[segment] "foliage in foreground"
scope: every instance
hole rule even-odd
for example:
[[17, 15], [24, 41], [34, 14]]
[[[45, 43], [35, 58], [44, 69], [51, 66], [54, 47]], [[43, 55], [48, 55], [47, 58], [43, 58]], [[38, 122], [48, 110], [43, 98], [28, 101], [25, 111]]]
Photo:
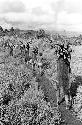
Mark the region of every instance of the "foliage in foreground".
[[52, 108], [48, 102], [44, 101], [44, 95], [41, 89], [38, 92], [36, 85], [37, 87], [37, 83], [35, 82], [33, 83], [35, 84], [24, 93], [19, 100], [11, 100], [8, 105], [1, 105], [1, 121], [4, 122], [4, 121], [9, 124], [12, 125], [20, 124], [21, 125], [53, 125], [60, 120], [60, 114], [57, 108], [58, 107], [54, 107]]

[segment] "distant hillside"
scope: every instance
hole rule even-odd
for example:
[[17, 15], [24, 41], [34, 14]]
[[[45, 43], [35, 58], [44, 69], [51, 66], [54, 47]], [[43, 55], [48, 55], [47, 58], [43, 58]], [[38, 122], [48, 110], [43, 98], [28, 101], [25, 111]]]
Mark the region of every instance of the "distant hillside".
[[82, 33], [78, 32], [65, 31], [58, 31], [52, 30], [54, 31], [46, 31], [49, 32], [52, 34], [58, 34], [69, 37], [74, 37], [74, 36], [78, 37], [81, 33], [82, 35]]

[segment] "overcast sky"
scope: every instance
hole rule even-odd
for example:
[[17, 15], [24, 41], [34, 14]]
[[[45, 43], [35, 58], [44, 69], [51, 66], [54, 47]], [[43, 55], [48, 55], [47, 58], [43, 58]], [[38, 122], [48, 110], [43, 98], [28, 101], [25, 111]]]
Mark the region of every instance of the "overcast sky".
[[0, 0], [0, 25], [4, 27], [5, 28], [11, 28], [9, 27], [14, 26], [16, 27], [25, 29], [32, 28], [34, 29], [39, 28], [44, 28], [53, 30], [57, 29], [58, 30], [77, 31], [82, 31], [82, 0]]

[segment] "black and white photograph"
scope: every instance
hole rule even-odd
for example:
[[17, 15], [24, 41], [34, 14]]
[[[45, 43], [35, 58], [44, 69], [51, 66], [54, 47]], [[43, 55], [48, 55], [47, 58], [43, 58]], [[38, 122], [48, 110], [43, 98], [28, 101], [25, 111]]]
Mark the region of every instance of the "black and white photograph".
[[82, 0], [0, 0], [0, 125], [82, 125]]

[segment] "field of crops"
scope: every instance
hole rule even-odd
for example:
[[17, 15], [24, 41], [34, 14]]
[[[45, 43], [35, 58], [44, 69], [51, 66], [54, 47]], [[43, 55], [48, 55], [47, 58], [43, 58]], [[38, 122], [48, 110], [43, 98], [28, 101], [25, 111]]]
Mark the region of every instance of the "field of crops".
[[[80, 75], [81, 77], [82, 71], [82, 67], [81, 63], [82, 58], [81, 39], [79, 41], [79, 36], [78, 38], [79, 42], [77, 44], [70, 40], [74, 38], [68, 38], [58, 34], [55, 35], [47, 34], [43, 30], [39, 32], [36, 32], [30, 31], [27, 33], [19, 32], [11, 31], [13, 32], [3, 33], [2, 31], [2, 35], [0, 38], [0, 124], [3, 125], [58, 125], [58, 122], [62, 123], [61, 122], [61, 113], [58, 108], [57, 105], [56, 95], [57, 71], [57, 57], [55, 53], [58, 47], [54, 47], [54, 44], [57, 43], [59, 44], [63, 42], [69, 42], [72, 48], [71, 69], [72, 78], [78, 75]], [[37, 47], [39, 52], [37, 53], [43, 53], [41, 57], [39, 54], [37, 56], [38, 63], [43, 57], [43, 64], [44, 64], [42, 69], [43, 73], [43, 75], [40, 74], [40, 68], [36, 63], [35, 68], [34, 70], [31, 62], [25, 62], [25, 50], [21, 50], [22, 45], [27, 45], [28, 42], [30, 46], [29, 53], [29, 57], [33, 59], [33, 48]], [[78, 108], [75, 103], [74, 107], [74, 111]], [[79, 103], [81, 104], [82, 99]], [[77, 102], [78, 104], [78, 100], [76, 98]], [[63, 125], [65, 125], [64, 122]]]

